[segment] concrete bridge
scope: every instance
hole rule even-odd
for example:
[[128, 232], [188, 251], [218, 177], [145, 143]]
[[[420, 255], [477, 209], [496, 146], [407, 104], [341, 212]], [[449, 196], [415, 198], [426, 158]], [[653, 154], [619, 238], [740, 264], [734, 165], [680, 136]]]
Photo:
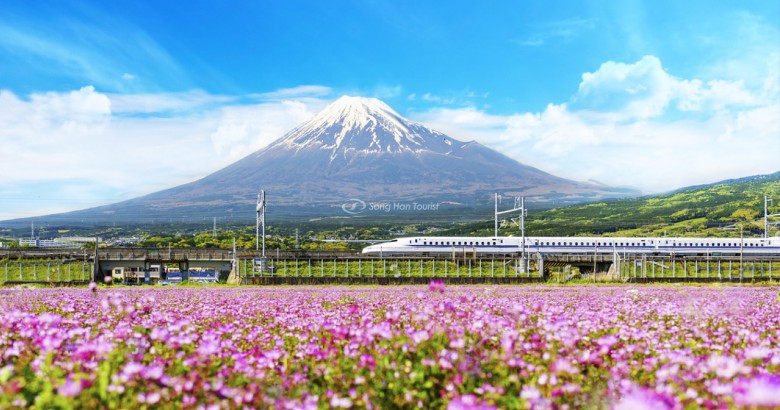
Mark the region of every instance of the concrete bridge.
[[193, 268], [210, 268], [222, 272], [229, 272], [233, 270], [233, 256], [231, 251], [220, 249], [177, 249], [173, 250], [129, 248], [107, 248], [96, 251], [94, 262], [94, 281], [103, 281], [106, 276], [110, 276], [113, 269], [119, 267], [143, 269], [144, 272], [149, 272], [153, 265], [177, 265], [183, 280], [189, 280], [189, 271]]
[[[446, 255], [423, 257], [393, 257], [377, 258], [354, 252], [278, 252], [268, 251], [268, 264], [275, 269], [266, 272], [258, 270], [254, 259], [260, 255], [252, 250], [239, 250], [235, 256], [231, 250], [215, 249], [101, 248], [97, 251], [69, 250], [0, 250], [0, 279], [37, 282], [60, 280], [60, 275], [70, 281], [72, 264], [73, 279], [102, 281], [114, 268], [123, 267], [148, 272], [156, 265], [176, 266], [182, 273], [182, 280], [190, 279], [190, 270], [201, 268], [215, 269], [221, 273], [221, 279], [237, 284], [294, 283], [350, 283], [354, 282], [381, 283], [400, 277], [407, 282], [442, 277], [449, 281], [467, 280], [480, 281], [507, 280], [558, 281], [565, 282], [574, 279], [636, 281], [775, 281], [780, 273], [780, 256], [688, 255], [622, 254], [548, 254], [528, 253], [525, 262], [517, 256], [453, 258]], [[488, 279], [467, 279], [476, 276]]]

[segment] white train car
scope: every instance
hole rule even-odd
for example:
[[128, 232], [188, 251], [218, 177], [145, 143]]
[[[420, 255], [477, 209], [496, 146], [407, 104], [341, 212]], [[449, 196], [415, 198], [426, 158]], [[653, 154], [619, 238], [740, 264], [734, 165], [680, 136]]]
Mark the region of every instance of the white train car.
[[[596, 253], [609, 254], [616, 252], [623, 254], [665, 254], [688, 255], [755, 255], [780, 256], [780, 237], [766, 238], [669, 238], [584, 237], [525, 237], [525, 252], [544, 254], [592, 254]], [[464, 255], [470, 256], [479, 255], [519, 255], [523, 249], [521, 237], [409, 237], [369, 246], [363, 249], [363, 254], [374, 256], [399, 256]]]

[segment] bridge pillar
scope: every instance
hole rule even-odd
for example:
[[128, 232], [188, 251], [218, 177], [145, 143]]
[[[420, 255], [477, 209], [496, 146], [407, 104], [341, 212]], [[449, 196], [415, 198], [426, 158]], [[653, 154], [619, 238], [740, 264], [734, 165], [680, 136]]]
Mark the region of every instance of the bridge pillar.
[[189, 279], [189, 265], [188, 261], [184, 261], [179, 263], [179, 268], [181, 273], [182, 279], [182, 281], [188, 281]]
[[537, 267], [541, 276], [543, 281], [545, 281], [548, 279], [544, 269], [544, 260], [542, 254], [537, 254]]
[[92, 268], [92, 281], [96, 282], [97, 283], [103, 283], [105, 279], [105, 275], [102, 270], [102, 267], [99, 261], [100, 260], [96, 260], [93, 265]]
[[143, 274], [144, 272], [144, 284], [150, 284], [150, 278], [151, 264], [148, 260], [144, 262]]
[[228, 285], [229, 284], [241, 284], [240, 271], [240, 265], [234, 261], [231, 264], [231, 270], [227, 280]]
[[104, 278], [105, 276], [102, 270], [99, 257], [99, 243], [96, 237], [95, 247], [95, 251], [94, 260], [92, 271], [92, 280], [97, 283], [101, 283], [104, 282]]

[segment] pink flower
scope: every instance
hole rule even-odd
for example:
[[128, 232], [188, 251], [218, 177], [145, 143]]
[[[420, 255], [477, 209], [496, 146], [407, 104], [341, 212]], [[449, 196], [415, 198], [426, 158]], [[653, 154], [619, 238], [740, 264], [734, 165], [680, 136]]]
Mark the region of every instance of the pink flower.
[[63, 384], [57, 390], [58, 394], [62, 396], [69, 397], [74, 397], [80, 394], [84, 387], [81, 380], [75, 380], [71, 377], [68, 377]]
[[774, 375], [768, 375], [764, 374], [746, 381], [740, 387], [735, 397], [736, 401], [739, 405], [748, 407], [755, 406], [771, 408], [780, 406], [780, 376]]
[[461, 396], [455, 398], [448, 403], [447, 410], [490, 410], [497, 408], [494, 406], [482, 403], [476, 396], [469, 394]]
[[616, 405], [612, 407], [612, 410], [666, 410], [674, 408], [674, 402], [668, 398], [651, 390], [639, 388], [624, 396]]
[[444, 291], [445, 285], [444, 281], [440, 280], [432, 280], [429, 284], [429, 291], [437, 293], [443, 293]]
[[333, 408], [350, 408], [353, 406], [352, 401], [348, 398], [341, 398], [336, 395], [334, 395], [331, 400], [329, 405]]
[[420, 330], [415, 332], [411, 335], [411, 337], [415, 344], [419, 344], [424, 341], [428, 340], [430, 336], [428, 332], [424, 330]]

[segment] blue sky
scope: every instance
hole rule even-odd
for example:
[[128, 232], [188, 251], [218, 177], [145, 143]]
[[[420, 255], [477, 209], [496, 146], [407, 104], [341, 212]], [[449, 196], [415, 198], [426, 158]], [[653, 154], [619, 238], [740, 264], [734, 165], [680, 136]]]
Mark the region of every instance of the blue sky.
[[21, 1], [6, 0], [0, 8], [0, 220], [82, 208], [119, 201], [200, 178], [264, 146], [343, 94], [379, 97], [403, 115], [463, 140], [476, 140], [518, 160], [563, 177], [638, 187], [648, 194], [699, 183], [780, 170], [780, 4], [775, 1], [559, 1], [425, 2], [409, 1], [115, 2]]

